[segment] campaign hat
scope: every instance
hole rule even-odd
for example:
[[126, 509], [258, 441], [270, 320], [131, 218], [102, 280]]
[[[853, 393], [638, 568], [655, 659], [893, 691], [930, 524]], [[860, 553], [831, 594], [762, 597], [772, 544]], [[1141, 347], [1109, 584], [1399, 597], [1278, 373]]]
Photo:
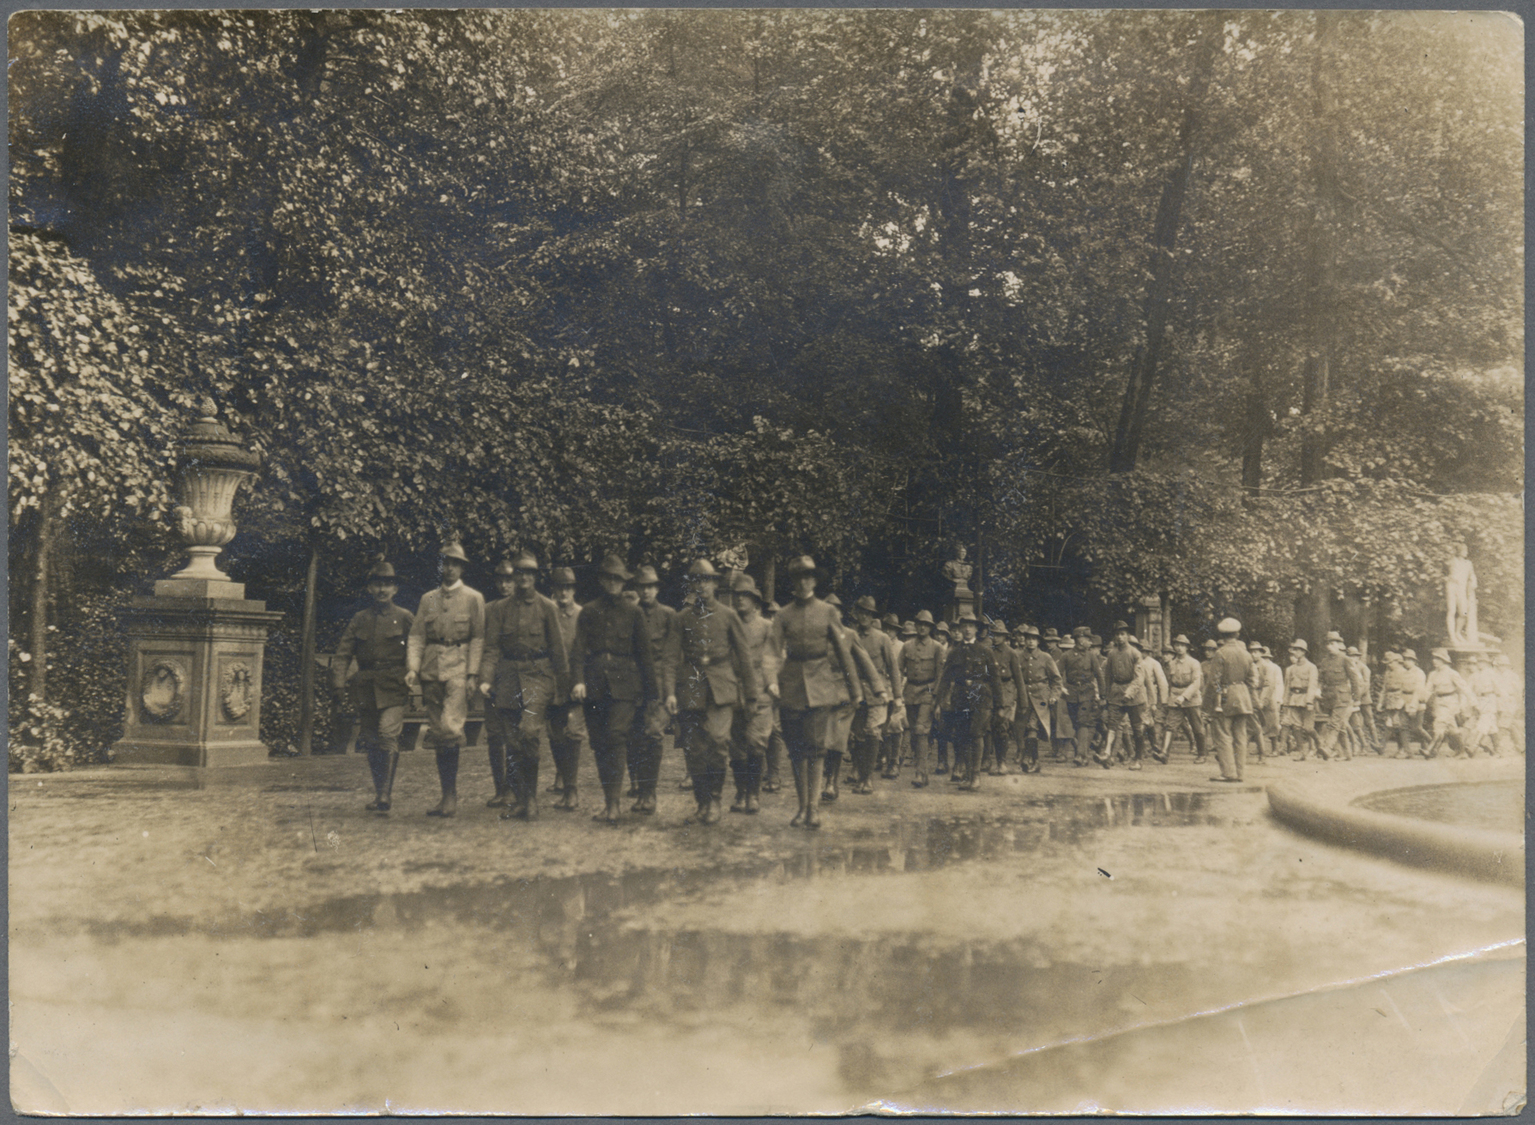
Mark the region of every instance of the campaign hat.
[[1451, 662], [1451, 658], [1449, 649], [1442, 647], [1432, 649], [1431, 658], [1441, 660], [1447, 663]]
[[686, 577], [694, 579], [701, 578], [712, 578], [717, 579], [721, 576], [712, 563], [705, 559], [698, 559], [691, 564], [686, 573]]
[[894, 613], [886, 613], [881, 622], [884, 627], [888, 629], [892, 628], [899, 629], [901, 622], [900, 618]]
[[1212, 650], [1218, 648], [1218, 643], [1213, 639], [1206, 639], [1203, 643], [1202, 647], [1206, 650]]
[[818, 578], [825, 578], [825, 572], [817, 566], [813, 558], [807, 555], [802, 555], [794, 559], [787, 567], [785, 573], [791, 579], [801, 574], [811, 574]]
[[1415, 650], [1406, 647], [1402, 652], [1403, 659], [1416, 661], [1417, 658]]
[[855, 609], [873, 614], [877, 614], [877, 606], [874, 598], [868, 595], [864, 595], [857, 599], [854, 604]]
[[930, 625], [934, 625], [934, 620], [933, 616], [929, 610], [924, 609], [919, 611], [914, 620], [914, 623], [925, 623]]
[[620, 578], [626, 581], [634, 577], [617, 554], [611, 553], [604, 557], [603, 561], [598, 571], [599, 575], [603, 575]]
[[1124, 620], [1117, 620], [1113, 623], [1112, 632], [1116, 634], [1120, 632], [1130, 632], [1130, 626]]
[[557, 567], [551, 571], [550, 585], [555, 587], [576, 585], [576, 579], [573, 569], [568, 567]]
[[513, 565], [516, 570], [531, 570], [537, 572], [540, 568], [536, 556], [530, 551], [525, 549], [518, 552], [513, 561]]
[[1188, 637], [1184, 634], [1180, 633], [1172, 638], [1171, 645], [1182, 644], [1186, 646], [1191, 646], [1191, 643]]
[[396, 573], [393, 567], [383, 555], [378, 555], [375, 560], [367, 575], [367, 581], [382, 580], [398, 585]]
[[469, 560], [458, 537], [454, 536], [445, 542], [439, 552], [439, 558], [452, 559], [467, 564]]
[[635, 586], [654, 585], [660, 585], [660, 580], [658, 574], [654, 567], [649, 565], [639, 566], [633, 578]]
[[741, 572], [736, 576], [731, 585], [732, 594], [745, 593], [753, 597], [761, 604], [764, 599], [753, 578], [748, 574]]
[[510, 560], [503, 559], [495, 566], [494, 573], [496, 577], [511, 576], [516, 573], [516, 568]]
[[918, 632], [915, 622], [911, 620], [907, 620], [899, 624], [899, 634], [903, 636], [916, 636]]
[[1043, 640], [1047, 641], [1052, 640], [1059, 640], [1060, 636], [1057, 630], [1053, 627], [1049, 627], [1044, 629], [1041, 635]]
[[1339, 643], [1345, 643], [1343, 637], [1339, 631], [1329, 631], [1326, 635], [1326, 644]]
[[1071, 634], [1073, 638], [1082, 637], [1091, 637], [1091, 630], [1085, 626], [1078, 626], [1073, 629]]
[[1290, 649], [1293, 651], [1298, 649], [1303, 652], [1308, 652], [1309, 648], [1308, 643], [1302, 638], [1298, 638], [1291, 644]]

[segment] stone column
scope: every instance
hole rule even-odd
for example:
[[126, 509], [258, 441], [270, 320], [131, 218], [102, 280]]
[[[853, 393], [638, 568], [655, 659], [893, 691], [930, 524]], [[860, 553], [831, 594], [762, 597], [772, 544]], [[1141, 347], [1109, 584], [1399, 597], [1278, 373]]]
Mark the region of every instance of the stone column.
[[242, 447], [216, 419], [212, 401], [203, 402], [203, 416], [190, 427], [182, 446], [181, 504], [175, 512], [189, 555], [188, 565], [171, 577], [155, 582], [153, 595], [135, 597], [120, 619], [129, 640], [127, 710], [124, 737], [114, 747], [117, 763], [160, 763], [205, 767], [253, 764], [268, 761], [268, 748], [259, 739], [264, 644], [268, 628], [282, 616], [266, 610], [264, 602], [245, 599], [243, 584], [232, 582], [215, 564], [216, 557], [236, 533], [231, 509], [238, 486], [253, 475], [260, 458]]

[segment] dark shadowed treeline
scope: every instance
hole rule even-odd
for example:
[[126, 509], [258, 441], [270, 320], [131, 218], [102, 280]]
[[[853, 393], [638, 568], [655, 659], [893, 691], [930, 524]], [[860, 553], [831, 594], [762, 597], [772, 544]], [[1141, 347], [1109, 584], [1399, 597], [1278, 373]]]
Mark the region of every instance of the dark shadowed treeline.
[[437, 537], [457, 529], [480, 561], [519, 545], [579, 565], [612, 548], [667, 570], [695, 553], [745, 555], [755, 570], [805, 549], [832, 565], [843, 594], [869, 592], [907, 614], [938, 599], [938, 565], [959, 540], [979, 559], [987, 610], [1059, 625], [1165, 594], [1182, 629], [1231, 611], [1278, 637], [1340, 621], [1359, 634], [1420, 637], [1434, 630], [1443, 564], [1463, 536], [1482, 577], [1484, 629], [1522, 630], [1522, 38], [1516, 21], [1487, 13], [753, 11], [26, 12], [11, 20], [10, 455], [12, 682], [43, 696], [47, 629], [166, 562], [167, 440], [203, 393], [266, 458], [225, 565], [280, 608], [290, 607], [316, 548], [327, 620], [345, 612], [367, 556], [383, 549], [429, 579]]

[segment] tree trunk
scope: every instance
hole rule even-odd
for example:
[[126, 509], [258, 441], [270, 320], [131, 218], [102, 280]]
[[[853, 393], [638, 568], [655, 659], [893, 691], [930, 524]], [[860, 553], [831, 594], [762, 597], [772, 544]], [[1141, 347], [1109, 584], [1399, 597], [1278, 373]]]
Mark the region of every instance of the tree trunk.
[[300, 729], [297, 751], [300, 756], [309, 756], [312, 752], [315, 719], [316, 593], [318, 562], [318, 546], [312, 546], [307, 570], [302, 625], [300, 699]]
[[776, 600], [775, 592], [776, 584], [776, 551], [770, 551], [764, 563], [763, 576], [763, 592], [766, 602], [772, 602]]
[[28, 681], [28, 691], [39, 703], [46, 702], [47, 671], [48, 588], [50, 559], [57, 531], [57, 492], [55, 487], [47, 490], [41, 498], [36, 546], [35, 565], [31, 580], [30, 644], [31, 666]]
[[1315, 484], [1326, 477], [1327, 439], [1322, 427], [1330, 396], [1331, 362], [1336, 340], [1335, 285], [1336, 233], [1340, 202], [1337, 189], [1337, 160], [1334, 124], [1336, 109], [1331, 80], [1331, 45], [1336, 17], [1333, 12], [1318, 12], [1313, 72], [1313, 151], [1312, 156], [1313, 210], [1305, 232], [1304, 333], [1309, 345], [1305, 363], [1302, 410], [1306, 420], [1301, 443], [1300, 483], [1304, 486]]
[[1127, 385], [1109, 463], [1110, 473], [1133, 471], [1137, 459], [1152, 390], [1168, 334], [1173, 282], [1173, 264], [1179, 225], [1199, 139], [1200, 113], [1221, 39], [1221, 17], [1216, 12], [1200, 17], [1202, 29], [1178, 137], [1178, 155], [1163, 186], [1153, 233], [1153, 242], [1148, 265], [1150, 275], [1143, 307], [1146, 340], [1137, 351]]

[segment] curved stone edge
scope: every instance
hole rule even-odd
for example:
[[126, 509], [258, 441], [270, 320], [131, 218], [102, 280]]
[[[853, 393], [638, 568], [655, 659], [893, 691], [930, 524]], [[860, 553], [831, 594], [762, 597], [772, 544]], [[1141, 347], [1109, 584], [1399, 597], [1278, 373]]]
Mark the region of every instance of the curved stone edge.
[[1271, 809], [1278, 818], [1293, 827], [1332, 842], [1373, 852], [1403, 863], [1438, 868], [1486, 880], [1525, 886], [1525, 842], [1521, 835], [1417, 820], [1319, 800], [1294, 782], [1270, 784], [1267, 791]]

